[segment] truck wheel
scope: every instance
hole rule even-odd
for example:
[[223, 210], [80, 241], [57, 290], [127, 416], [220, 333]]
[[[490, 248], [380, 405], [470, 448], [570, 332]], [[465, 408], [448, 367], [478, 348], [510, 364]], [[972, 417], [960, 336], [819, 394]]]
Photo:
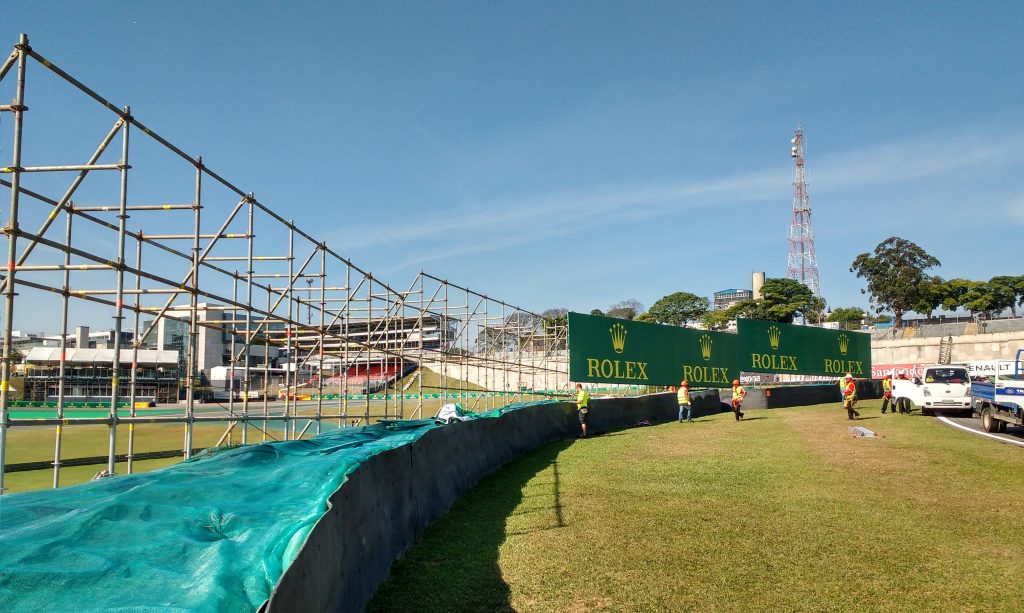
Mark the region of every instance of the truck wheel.
[[996, 432], [998, 427], [997, 422], [993, 417], [989, 408], [983, 408], [981, 417], [983, 429], [987, 432], [991, 433]]

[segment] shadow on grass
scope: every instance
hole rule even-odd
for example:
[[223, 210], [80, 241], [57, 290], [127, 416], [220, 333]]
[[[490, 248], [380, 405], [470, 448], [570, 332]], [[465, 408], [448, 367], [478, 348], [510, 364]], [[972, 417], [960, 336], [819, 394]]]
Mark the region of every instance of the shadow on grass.
[[483, 480], [426, 530], [404, 557], [393, 565], [389, 580], [381, 585], [367, 609], [372, 612], [512, 611], [509, 588], [505, 582], [498, 564], [499, 550], [508, 537], [558, 529], [565, 526], [561, 502], [558, 455], [575, 441], [562, 440], [551, 443], [522, 456]]

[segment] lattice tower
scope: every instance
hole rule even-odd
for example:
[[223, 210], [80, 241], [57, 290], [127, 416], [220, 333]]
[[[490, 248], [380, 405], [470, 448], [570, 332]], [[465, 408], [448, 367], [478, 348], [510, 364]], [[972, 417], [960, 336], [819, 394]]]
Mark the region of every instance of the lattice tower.
[[792, 142], [791, 155], [795, 164], [794, 176], [793, 209], [789, 240], [788, 267], [788, 276], [807, 285], [816, 296], [820, 296], [819, 273], [815, 250], [811, 216], [811, 212], [806, 179], [804, 138], [802, 128], [798, 127]]

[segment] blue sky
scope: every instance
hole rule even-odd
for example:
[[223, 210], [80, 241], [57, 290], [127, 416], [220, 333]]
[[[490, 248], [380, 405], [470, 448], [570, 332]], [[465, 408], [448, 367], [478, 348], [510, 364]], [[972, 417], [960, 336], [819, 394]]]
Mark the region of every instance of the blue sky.
[[[831, 306], [867, 306], [861, 283], [848, 270], [853, 258], [893, 234], [916, 242], [943, 262], [937, 275], [983, 279], [999, 274], [1021, 274], [1020, 242], [1024, 219], [1024, 5], [1013, 2], [732, 2], [454, 2], [300, 3], [14, 2], [0, 18], [0, 40], [12, 45], [24, 30], [34, 48], [178, 145], [377, 276], [404, 287], [420, 269], [537, 311], [558, 306], [586, 312], [631, 297], [649, 305], [666, 293], [748, 287], [753, 270], [785, 277], [793, 174], [788, 142], [798, 121], [807, 139], [807, 171], [823, 294]], [[160, 179], [151, 178], [138, 189], [161, 193]], [[60, 141], [63, 135], [38, 128], [35, 133]]]

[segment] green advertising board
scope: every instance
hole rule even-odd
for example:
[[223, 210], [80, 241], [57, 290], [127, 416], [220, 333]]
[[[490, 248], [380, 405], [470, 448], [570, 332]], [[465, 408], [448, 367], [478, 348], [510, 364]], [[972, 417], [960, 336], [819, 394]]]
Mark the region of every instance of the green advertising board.
[[745, 372], [779, 373], [832, 376], [839, 377], [849, 373], [858, 378], [871, 376], [871, 354], [870, 335], [866, 333], [826, 329], [756, 320], [738, 319], [737, 324], [742, 345], [743, 359], [740, 369]]
[[756, 320], [738, 319], [738, 334], [700, 330], [573, 313], [568, 314], [569, 379], [576, 382], [613, 383], [662, 386], [675, 385], [685, 378], [693, 387], [728, 387], [741, 372], [809, 375], [870, 377], [871, 367], [870, 336], [866, 333], [826, 329]]
[[573, 382], [604, 382], [661, 386], [676, 385], [684, 378], [694, 387], [729, 387], [733, 378], [739, 377], [739, 366], [743, 356], [738, 335], [572, 313], [568, 313], [569, 376]]

